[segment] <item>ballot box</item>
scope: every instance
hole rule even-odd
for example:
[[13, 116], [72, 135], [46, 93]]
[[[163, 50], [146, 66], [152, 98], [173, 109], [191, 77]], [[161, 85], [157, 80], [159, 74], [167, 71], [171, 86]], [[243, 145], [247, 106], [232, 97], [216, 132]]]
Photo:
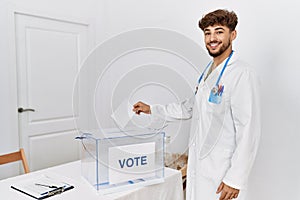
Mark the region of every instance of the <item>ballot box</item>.
[[160, 183], [164, 181], [164, 142], [165, 132], [154, 132], [142, 130], [129, 130], [123, 131], [112, 129], [104, 129], [106, 130], [88, 131], [82, 131], [81, 136], [77, 137], [81, 142], [82, 149], [81, 154], [81, 165], [82, 175], [98, 192], [103, 194], [115, 192], [133, 188], [137, 186], [142, 186]]

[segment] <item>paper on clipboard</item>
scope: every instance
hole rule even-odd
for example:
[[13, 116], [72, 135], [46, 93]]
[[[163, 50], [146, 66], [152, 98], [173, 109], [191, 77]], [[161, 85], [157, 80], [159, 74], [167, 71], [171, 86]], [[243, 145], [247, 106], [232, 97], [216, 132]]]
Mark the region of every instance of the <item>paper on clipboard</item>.
[[57, 176], [53, 175], [40, 175], [40, 176], [15, 183], [11, 186], [11, 188], [28, 195], [36, 199], [44, 199], [51, 196], [64, 192], [73, 188], [75, 187], [70, 184], [65, 182], [62, 177]]

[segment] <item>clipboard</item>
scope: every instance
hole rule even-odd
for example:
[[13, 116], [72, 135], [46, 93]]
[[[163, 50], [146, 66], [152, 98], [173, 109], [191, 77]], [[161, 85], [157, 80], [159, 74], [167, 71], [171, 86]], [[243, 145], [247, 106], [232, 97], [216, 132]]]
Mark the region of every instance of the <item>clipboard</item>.
[[53, 175], [40, 175], [38, 177], [21, 181], [11, 185], [11, 188], [15, 190], [25, 194], [35, 199], [45, 199], [52, 196], [63, 193], [64, 192], [70, 190], [74, 188], [74, 186], [70, 184], [65, 182], [62, 177], [57, 176]]

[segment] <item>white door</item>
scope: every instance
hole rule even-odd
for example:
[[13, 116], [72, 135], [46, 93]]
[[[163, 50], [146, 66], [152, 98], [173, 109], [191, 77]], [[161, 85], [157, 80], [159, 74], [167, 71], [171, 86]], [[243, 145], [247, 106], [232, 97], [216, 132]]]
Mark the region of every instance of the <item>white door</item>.
[[[78, 88], [73, 88], [75, 80], [80, 68], [80, 63], [87, 54], [88, 36], [88, 24], [60, 19], [20, 13], [15, 13], [15, 25], [17, 70], [18, 94], [19, 116], [19, 125], [20, 143], [25, 149], [29, 161], [30, 169], [35, 170], [75, 160], [79, 158], [78, 142], [74, 139], [77, 134], [74, 121], [78, 114], [73, 112], [73, 106], [78, 108]], [[74, 99], [73, 92], [77, 93]]]

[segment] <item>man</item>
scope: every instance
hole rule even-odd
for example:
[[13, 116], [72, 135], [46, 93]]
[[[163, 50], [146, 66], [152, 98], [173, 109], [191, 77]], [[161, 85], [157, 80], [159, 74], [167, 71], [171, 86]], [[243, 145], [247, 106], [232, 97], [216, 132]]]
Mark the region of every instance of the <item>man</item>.
[[260, 106], [258, 86], [258, 82], [254, 73], [247, 65], [238, 59], [236, 53], [232, 49], [232, 42], [236, 37], [237, 33], [235, 29], [238, 21], [236, 14], [225, 10], [216, 10], [204, 16], [199, 22], [199, 26], [202, 30], [204, 34], [204, 41], [209, 54], [213, 59], [208, 65], [200, 77], [196, 91], [193, 97], [179, 104], [174, 103], [166, 105], [148, 105], [142, 102], [135, 103], [132, 110], [138, 114], [143, 113], [149, 114], [153, 117], [157, 117], [168, 120], [188, 119], [192, 117], [187, 178], [187, 200], [226, 200], [236, 198], [239, 200], [245, 199], [245, 195], [244, 191], [246, 187], [248, 178], [256, 155], [260, 137]]

